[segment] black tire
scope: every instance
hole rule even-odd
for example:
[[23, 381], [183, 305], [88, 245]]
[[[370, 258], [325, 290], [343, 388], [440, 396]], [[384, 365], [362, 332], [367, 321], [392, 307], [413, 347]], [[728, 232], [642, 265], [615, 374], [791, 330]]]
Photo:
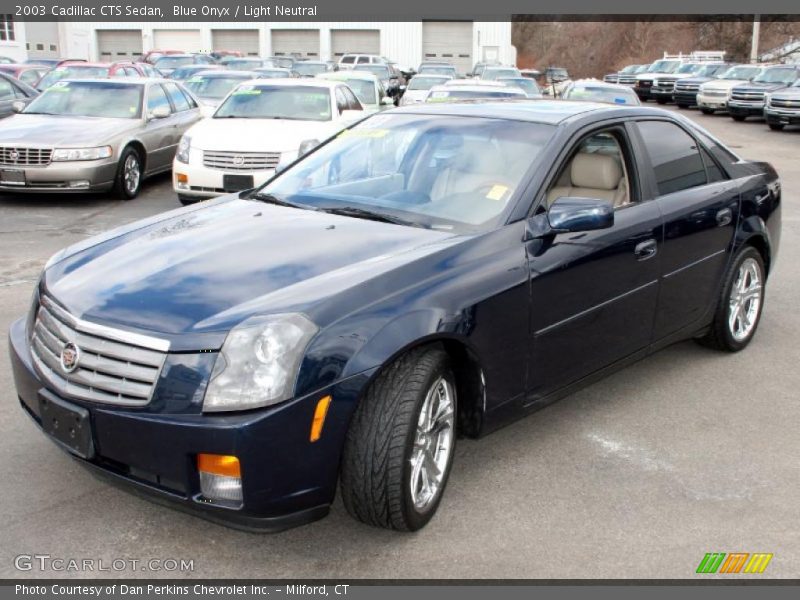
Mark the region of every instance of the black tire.
[[[725, 275], [718, 297], [716, 311], [709, 330], [703, 337], [698, 339], [701, 344], [719, 350], [730, 352], [738, 352], [748, 345], [756, 333], [763, 309], [765, 296], [765, 281], [766, 273], [762, 256], [754, 247], [749, 245], [742, 248], [734, 259]], [[760, 277], [760, 292], [759, 301], [752, 327], [745, 339], [736, 339], [733, 334], [729, 325], [730, 308], [730, 297], [741, 265], [751, 259], [756, 263]]]
[[746, 117], [743, 115], [733, 115], [732, 113], [731, 117], [734, 121], [741, 122], [745, 121]]
[[[439, 346], [428, 346], [406, 353], [386, 368], [370, 386], [357, 408], [346, 437], [341, 470], [341, 491], [345, 507], [352, 517], [369, 525], [404, 531], [416, 531], [428, 523], [435, 513], [441, 500], [452, 465], [456, 439], [455, 424], [456, 403], [455, 382], [447, 354]], [[412, 473], [411, 459], [417, 433], [417, 423], [428, 392], [441, 380], [447, 381], [452, 391], [453, 418], [450, 450], [446, 465], [442, 473], [437, 493], [421, 511], [414, 505], [410, 488]]]
[[768, 125], [770, 129], [775, 131], [779, 131], [783, 130], [785, 126], [784, 124], [776, 123], [768, 123]]
[[705, 107], [701, 107], [700, 109], [702, 113], [706, 115], [711, 115], [715, 113], [714, 109], [709, 108]]
[[667, 104], [668, 101], [665, 99], [661, 98], [657, 98], [656, 101], [659, 105], [663, 105]]
[[183, 206], [188, 206], [199, 202], [203, 199], [184, 195], [178, 194], [177, 196], [179, 201]]
[[690, 108], [691, 105], [683, 103], [678, 103], [677, 106], [680, 109], [686, 109]]
[[[114, 194], [118, 197], [124, 200], [131, 200], [137, 197], [140, 191], [143, 177], [143, 160], [139, 153], [135, 148], [128, 146], [122, 152], [119, 161], [114, 186]], [[130, 181], [126, 180], [126, 165], [130, 159], [136, 162], [138, 170], [138, 175], [134, 186]]]

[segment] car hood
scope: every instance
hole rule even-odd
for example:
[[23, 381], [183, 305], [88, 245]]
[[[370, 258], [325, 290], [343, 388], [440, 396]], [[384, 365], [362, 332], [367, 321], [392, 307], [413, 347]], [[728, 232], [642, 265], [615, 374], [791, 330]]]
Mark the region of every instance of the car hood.
[[3, 125], [0, 129], [0, 144], [11, 143], [60, 147], [74, 147], [99, 145], [126, 131], [138, 129], [140, 122], [136, 119], [119, 119], [96, 117], [17, 114], [3, 120]]
[[771, 94], [772, 99], [789, 99], [796, 100], [800, 99], [800, 87], [791, 87], [789, 88], [785, 88]]
[[699, 84], [705, 83], [712, 80], [714, 78], [706, 77], [688, 77], [682, 79], [680, 83]]
[[711, 80], [707, 82], [703, 86], [704, 89], [729, 90], [735, 87], [743, 85], [749, 83], [748, 80], [721, 80]]
[[215, 118], [209, 118], [198, 121], [186, 134], [191, 137], [192, 147], [205, 150], [251, 152], [277, 152], [296, 151], [302, 142], [312, 139], [323, 141], [345, 127], [346, 123], [339, 121], [305, 121], [281, 119]]
[[735, 87], [736, 90], [743, 91], [747, 91], [768, 92], [785, 88], [788, 86], [784, 83], [770, 83], [748, 82], [747, 84], [739, 85]]
[[463, 239], [451, 233], [398, 225], [273, 205], [230, 195], [200, 206], [170, 212], [83, 242], [51, 260], [45, 275], [46, 291], [76, 317], [108, 325], [173, 336], [225, 331], [251, 315], [295, 311], [314, 317], [323, 301], [381, 274]]

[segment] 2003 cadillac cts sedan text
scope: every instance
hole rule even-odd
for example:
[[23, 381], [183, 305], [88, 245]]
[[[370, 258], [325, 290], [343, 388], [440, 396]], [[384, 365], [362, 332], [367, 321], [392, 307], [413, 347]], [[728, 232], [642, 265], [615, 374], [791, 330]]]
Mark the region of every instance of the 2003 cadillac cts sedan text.
[[325, 516], [339, 484], [347, 511], [366, 523], [403, 530], [421, 529], [438, 509], [451, 467], [457, 435], [480, 436], [668, 343], [691, 337], [724, 351], [739, 351], [752, 340], [763, 306], [765, 285], [779, 245], [781, 185], [770, 165], [743, 160], [689, 121], [660, 109], [551, 101], [407, 106], [370, 117], [315, 149], [262, 186], [128, 225], [60, 251], [45, 267], [28, 316], [13, 324], [9, 341], [20, 405], [47, 435], [97, 474], [217, 521], [248, 529], [280, 529]]

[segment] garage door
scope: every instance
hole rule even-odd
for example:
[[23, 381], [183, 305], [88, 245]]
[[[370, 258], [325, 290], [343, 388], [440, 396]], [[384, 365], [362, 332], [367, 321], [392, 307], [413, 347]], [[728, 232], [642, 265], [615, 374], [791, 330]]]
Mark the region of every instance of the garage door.
[[332, 51], [334, 60], [337, 60], [345, 54], [353, 53], [358, 54], [369, 54], [380, 55], [380, 30], [331, 30], [331, 39]]
[[164, 29], [160, 30], [154, 30], [154, 49], [171, 50], [180, 50], [186, 52], [199, 52], [203, 50], [202, 43], [201, 34], [199, 30], [171, 30]]
[[301, 58], [318, 58], [320, 53], [320, 31], [316, 30], [273, 30], [271, 39], [272, 43], [272, 54], [278, 56], [295, 56]]
[[100, 61], [107, 62], [112, 62], [120, 60], [127, 60], [140, 58], [142, 54], [142, 30], [96, 30], [97, 39], [98, 57]]
[[442, 60], [447, 61], [454, 65], [461, 75], [471, 71], [473, 66], [472, 55], [473, 26], [472, 22], [437, 21], [424, 21], [423, 26], [423, 60]]
[[258, 56], [260, 52], [259, 37], [259, 32], [257, 29], [247, 30], [232, 29], [234, 30], [212, 30], [212, 43], [214, 51], [229, 50], [237, 50], [249, 56]]

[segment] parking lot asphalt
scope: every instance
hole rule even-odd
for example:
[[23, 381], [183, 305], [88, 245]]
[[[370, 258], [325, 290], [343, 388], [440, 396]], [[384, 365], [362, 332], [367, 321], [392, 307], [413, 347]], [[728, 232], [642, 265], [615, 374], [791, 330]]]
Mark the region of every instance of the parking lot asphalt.
[[[706, 552], [766, 552], [775, 554], [764, 575], [732, 576], [800, 578], [800, 367], [800, 313], [797, 309], [800, 292], [800, 131], [771, 132], [761, 120], [735, 124], [728, 116], [705, 116], [695, 111], [687, 113], [747, 158], [770, 161], [783, 180], [783, 233], [779, 259], [767, 285], [765, 308], [757, 336], [745, 351], [729, 356], [686, 342], [669, 348], [481, 440], [460, 440], [449, 485], [437, 516], [422, 532], [403, 534], [371, 528], [351, 520], [338, 499], [327, 519], [279, 534], [245, 534], [155, 505], [99, 482], [46, 439], [19, 408], [6, 350], [10, 322], [26, 312], [35, 279], [48, 257], [62, 247], [117, 225], [179, 206], [167, 175], [146, 183], [141, 196], [133, 201], [81, 197], [0, 197], [0, 563], [0, 578], [43, 577], [484, 578], [691, 578]], [[19, 554], [42, 554], [68, 559], [175, 559], [193, 559], [193, 572], [125, 570], [96, 573], [17, 571], [13, 560]]]

